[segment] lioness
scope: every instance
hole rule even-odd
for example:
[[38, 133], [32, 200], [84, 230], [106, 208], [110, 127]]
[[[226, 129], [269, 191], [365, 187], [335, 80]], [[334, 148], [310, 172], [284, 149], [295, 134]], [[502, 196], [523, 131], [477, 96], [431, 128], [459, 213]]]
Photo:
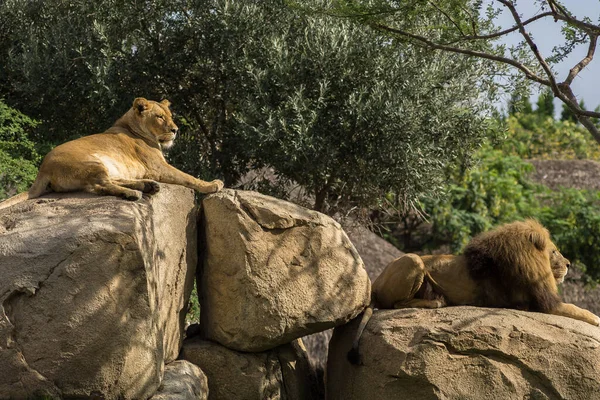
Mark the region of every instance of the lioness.
[[0, 210], [24, 200], [35, 198], [50, 192], [62, 192], [83, 191], [103, 195], [114, 195], [129, 200], [139, 200], [143, 193], [154, 194], [160, 190], [157, 182], [177, 184], [194, 189], [202, 193], [211, 193], [221, 190], [224, 184], [219, 180], [206, 182], [193, 177], [168, 164], [161, 150], [171, 148], [179, 127], [173, 122], [169, 100], [157, 102], [141, 98], [136, 98], [131, 109], [119, 119], [113, 126], [103, 133], [87, 136], [59, 145], [45, 156], [35, 181], [28, 192], [20, 194], [0, 203]]
[[373, 312], [374, 307], [385, 309], [414, 307], [421, 308], [437, 308], [449, 305], [466, 305], [520, 309], [564, 316], [583, 321], [596, 326], [600, 325], [600, 318], [589, 311], [561, 301], [558, 295], [557, 283], [562, 283], [570, 265], [569, 261], [558, 251], [547, 230], [535, 220], [530, 219], [523, 222], [513, 222], [477, 236], [468, 244], [463, 255], [439, 255], [419, 256], [415, 254], [407, 254], [391, 262], [372, 285], [372, 302], [364, 313], [348, 357], [351, 363], [358, 364], [360, 359], [358, 348], [361, 335]]

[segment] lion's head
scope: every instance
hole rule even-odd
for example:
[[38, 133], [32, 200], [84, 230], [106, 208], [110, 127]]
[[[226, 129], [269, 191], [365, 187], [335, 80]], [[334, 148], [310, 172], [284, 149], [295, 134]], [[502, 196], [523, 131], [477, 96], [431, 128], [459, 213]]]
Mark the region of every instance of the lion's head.
[[551, 245], [548, 250], [550, 251], [550, 262], [553, 274], [554, 277], [557, 283], [562, 283], [567, 273], [570, 266], [569, 260], [564, 257], [559, 251], [551, 241]]
[[169, 100], [163, 100], [159, 102], [148, 100], [144, 98], [136, 98], [133, 103], [133, 121], [128, 121], [132, 128], [141, 132], [145, 135], [156, 139], [162, 149], [167, 149], [171, 147], [178, 131], [178, 126], [173, 122], [172, 114], [169, 108], [170, 104]]
[[529, 238], [536, 248], [542, 251], [547, 252], [551, 269], [554, 277], [557, 283], [562, 283], [567, 273], [571, 263], [560, 253], [557, 247], [551, 239], [549, 231], [537, 221], [533, 219], [529, 219], [521, 223], [515, 223], [514, 225], [522, 224], [524, 230], [529, 229]]

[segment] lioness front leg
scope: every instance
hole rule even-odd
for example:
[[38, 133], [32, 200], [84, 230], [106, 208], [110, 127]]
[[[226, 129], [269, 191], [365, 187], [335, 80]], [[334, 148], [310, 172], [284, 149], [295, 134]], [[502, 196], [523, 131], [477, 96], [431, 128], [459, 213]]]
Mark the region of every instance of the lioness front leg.
[[160, 191], [160, 187], [159, 183], [153, 180], [147, 179], [127, 180], [129, 179], [114, 179], [112, 182], [120, 186], [140, 191], [144, 193], [152, 194], [156, 194]]
[[84, 191], [92, 193], [99, 195], [104, 195], [115, 196], [123, 198], [127, 200], [134, 201], [141, 199], [142, 195], [141, 191], [132, 189], [109, 182], [102, 182], [100, 183], [92, 184], [87, 186], [83, 188]]
[[600, 326], [600, 318], [594, 314], [589, 311], [568, 303], [560, 303], [555, 309], [550, 311], [550, 314], [558, 315], [567, 317], [579, 320], [586, 322], [595, 326]]
[[220, 191], [224, 186], [223, 182], [219, 180], [215, 180], [208, 182], [203, 181], [183, 172], [168, 164], [165, 164], [157, 173], [159, 182], [176, 184], [191, 188], [201, 193], [212, 193]]

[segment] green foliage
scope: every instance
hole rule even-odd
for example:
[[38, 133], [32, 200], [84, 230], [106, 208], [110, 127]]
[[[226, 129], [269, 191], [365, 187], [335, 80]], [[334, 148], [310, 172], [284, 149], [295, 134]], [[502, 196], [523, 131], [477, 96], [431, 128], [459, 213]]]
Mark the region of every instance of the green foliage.
[[554, 95], [551, 89], [547, 89], [539, 95], [536, 105], [537, 105], [536, 112], [539, 116], [544, 117], [549, 117], [554, 119], [554, 114], [555, 110], [554, 103]]
[[432, 223], [432, 241], [429, 245], [435, 247], [447, 242], [454, 253], [460, 252], [472, 236], [487, 230], [499, 224], [536, 215], [539, 205], [536, 196], [543, 189], [538, 185], [534, 184], [526, 177], [533, 169], [532, 165], [515, 156], [506, 156], [500, 151], [486, 147], [477, 154], [481, 160], [479, 164], [463, 173], [454, 172], [450, 177], [446, 195], [440, 198], [427, 198], [423, 200], [423, 206]]
[[527, 159], [595, 159], [600, 160], [600, 147], [584, 128], [570, 121], [555, 121], [549, 117], [542, 117], [536, 113], [518, 113], [506, 119], [507, 130], [506, 137], [496, 146], [507, 155], [515, 155]]
[[508, 111], [509, 117], [518, 113], [527, 114], [532, 114], [532, 107], [531, 103], [529, 99], [529, 93], [523, 94], [519, 92], [516, 92], [512, 94], [510, 99], [508, 103]]
[[[272, 167], [280, 181], [302, 184], [315, 199], [315, 208], [334, 213], [338, 208], [370, 205], [388, 191], [400, 192], [411, 198], [441, 188], [445, 166], [464, 161], [488, 132], [482, 93], [493, 86], [483, 61], [423, 50], [383, 36], [365, 26], [320, 15], [308, 15], [284, 6], [280, 0], [211, 1], [158, 0], [151, 2], [101, 2], [52, 0], [29, 2], [9, 0], [0, 5], [0, 23], [10, 35], [0, 35], [0, 90], [25, 112], [45, 122], [35, 133], [36, 143], [58, 143], [71, 138], [104, 130], [130, 106], [134, 97], [170, 98], [183, 131], [169, 159], [186, 172], [206, 178], [222, 177], [230, 187], [251, 168]], [[440, 17], [421, 15], [418, 22], [440, 26], [449, 23]]]
[[563, 254], [573, 262], [583, 264], [586, 273], [600, 281], [600, 192], [572, 189], [563, 189], [557, 192], [546, 192], [541, 198], [542, 202], [547, 205], [536, 215], [542, 224], [547, 227], [552, 234], [553, 239]]
[[199, 302], [196, 282], [194, 282], [194, 286], [189, 300], [187, 313], [185, 318], [187, 323], [199, 323], [200, 319], [200, 306]]
[[[567, 121], [575, 123], [579, 123], [578, 119], [577, 118], [571, 109], [565, 104], [562, 105], [561, 117], [561, 121]], [[583, 99], [579, 102], [579, 104], [580, 108], [585, 109], [585, 105]]]
[[37, 175], [37, 165], [40, 161], [40, 157], [37, 152], [34, 144], [29, 137], [31, 131], [38, 123], [16, 110], [9, 107], [0, 99], [0, 200], [4, 199], [17, 192], [21, 192], [27, 190]]

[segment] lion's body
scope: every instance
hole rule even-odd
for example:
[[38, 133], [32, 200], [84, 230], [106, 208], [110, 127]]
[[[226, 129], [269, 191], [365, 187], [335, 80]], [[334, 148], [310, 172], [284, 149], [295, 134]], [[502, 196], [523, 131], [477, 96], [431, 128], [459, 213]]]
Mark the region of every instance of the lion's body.
[[448, 305], [466, 305], [520, 309], [560, 315], [580, 320], [598, 326], [600, 319], [592, 313], [571, 304], [562, 303], [558, 295], [557, 284], [563, 282], [570, 262], [560, 254], [551, 240], [548, 231], [535, 220], [529, 220], [504, 225], [474, 238], [467, 246], [463, 255], [441, 255], [419, 256], [415, 254], [407, 254], [391, 262], [372, 285], [372, 302], [362, 319], [349, 356], [350, 361], [358, 363], [358, 345], [362, 332], [372, 314], [373, 307], [386, 309], [411, 307], [436, 308]]
[[130, 200], [137, 200], [145, 193], [154, 194], [160, 189], [157, 182], [178, 184], [206, 193], [218, 191], [223, 187], [222, 181], [204, 182], [180, 171], [168, 164], [163, 156], [162, 149], [171, 146], [177, 132], [177, 128], [172, 119], [168, 101], [156, 102], [138, 98], [134, 102], [133, 107], [110, 128], [106, 132], [83, 137], [58, 146], [48, 153], [41, 164], [36, 180], [26, 195], [22, 194], [0, 203], [0, 209], [24, 200], [38, 197], [49, 192], [63, 192], [84, 191], [102, 195], [114, 195]]

